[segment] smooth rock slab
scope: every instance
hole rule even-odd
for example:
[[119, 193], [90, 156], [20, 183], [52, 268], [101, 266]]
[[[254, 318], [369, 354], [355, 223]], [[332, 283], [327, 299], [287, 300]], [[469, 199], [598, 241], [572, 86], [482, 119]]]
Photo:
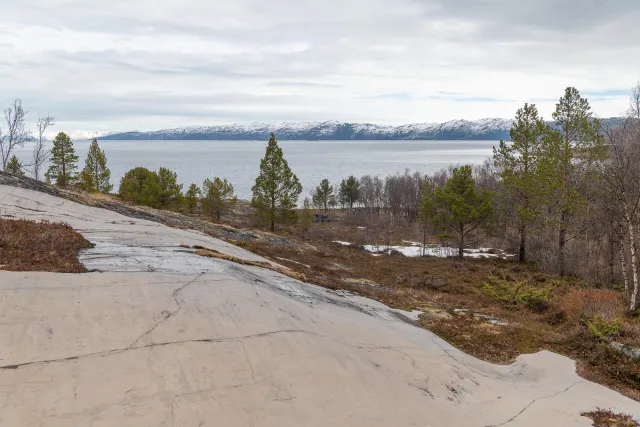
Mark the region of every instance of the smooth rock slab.
[[246, 259], [263, 260], [254, 254], [194, 231], [174, 229], [77, 204], [32, 191], [0, 186], [0, 214], [66, 221], [98, 246], [82, 256], [97, 272], [82, 274], [0, 272], [0, 426], [116, 426], [120, 427], [273, 426], [590, 426], [592, 421], [578, 415], [597, 406], [640, 415], [640, 405], [604, 387], [578, 378], [572, 360], [546, 351], [521, 357], [513, 365], [499, 366], [468, 357], [428, 331], [414, 326], [406, 316], [377, 302], [305, 284], [271, 271], [198, 256], [180, 249], [180, 245], [200, 245]]

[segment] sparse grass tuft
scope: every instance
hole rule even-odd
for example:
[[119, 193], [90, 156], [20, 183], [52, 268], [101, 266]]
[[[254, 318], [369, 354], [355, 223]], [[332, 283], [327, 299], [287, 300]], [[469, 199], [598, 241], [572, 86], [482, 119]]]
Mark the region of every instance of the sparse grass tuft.
[[37, 222], [20, 219], [0, 219], [0, 269], [12, 271], [39, 271], [73, 273], [87, 272], [86, 268], [80, 263], [77, 256], [80, 249], [93, 247], [93, 245], [68, 225], [63, 223], [53, 223], [45, 221]]
[[635, 421], [631, 415], [627, 414], [617, 414], [609, 409], [596, 408], [596, 411], [585, 412], [580, 415], [587, 417], [593, 420], [593, 427], [636, 427], [640, 425]]
[[[269, 269], [301, 281], [307, 281], [306, 276], [293, 270], [282, 267], [278, 265], [262, 261], [255, 261], [242, 259], [234, 256], [222, 253], [216, 250], [207, 248], [200, 246], [192, 246], [191, 248], [196, 250], [195, 254], [205, 257], [221, 259], [239, 264], [259, 267]], [[190, 247], [182, 245], [184, 247]]]

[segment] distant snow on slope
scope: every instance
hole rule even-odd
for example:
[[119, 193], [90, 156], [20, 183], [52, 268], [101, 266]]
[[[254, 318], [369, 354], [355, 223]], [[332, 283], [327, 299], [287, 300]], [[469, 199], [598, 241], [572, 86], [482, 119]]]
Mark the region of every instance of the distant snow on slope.
[[397, 126], [379, 125], [367, 123], [351, 123], [334, 121], [312, 122], [258, 122], [250, 124], [236, 124], [213, 126], [186, 127], [145, 132], [134, 131], [118, 133], [102, 136], [102, 139], [133, 140], [265, 140], [272, 131], [282, 140], [474, 140], [494, 140], [508, 138], [512, 120], [496, 118], [488, 118], [473, 121], [463, 120], [455, 120], [443, 123], [419, 123]]
[[[103, 132], [86, 131], [80, 130], [76, 130], [74, 131], [62, 131], [65, 133], [73, 140], [81, 140], [97, 138], [107, 135], [107, 133]], [[56, 131], [52, 131], [45, 133], [45, 138], [49, 140], [53, 140], [59, 134], [60, 130]]]

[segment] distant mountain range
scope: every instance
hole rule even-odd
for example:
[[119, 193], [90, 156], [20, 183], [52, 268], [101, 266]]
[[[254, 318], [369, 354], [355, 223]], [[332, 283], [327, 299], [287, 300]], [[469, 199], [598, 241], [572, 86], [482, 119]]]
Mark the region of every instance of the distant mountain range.
[[273, 131], [279, 140], [475, 140], [495, 140], [508, 138], [512, 120], [489, 118], [474, 121], [456, 120], [437, 124], [429, 123], [411, 124], [399, 126], [389, 126], [361, 123], [349, 123], [333, 121], [321, 122], [293, 122], [238, 124], [202, 127], [188, 127], [145, 132], [135, 131], [109, 134], [99, 137], [103, 140], [267, 140]]
[[[421, 123], [396, 126], [389, 126], [364, 123], [352, 123], [332, 121], [320, 122], [296, 122], [262, 123], [177, 128], [145, 132], [136, 131], [104, 134], [100, 136], [100, 140], [267, 140], [273, 131], [279, 140], [494, 140], [509, 139], [509, 132], [513, 119], [487, 118], [473, 121], [463, 120], [455, 120], [442, 123]], [[619, 118], [602, 119], [614, 124], [620, 120]]]
[[[104, 132], [87, 131], [77, 130], [73, 131], [64, 132], [73, 140], [87, 140], [100, 137], [108, 134]], [[50, 131], [44, 135], [47, 140], [54, 140], [57, 135], [60, 131]], [[34, 138], [35, 141], [35, 135]]]

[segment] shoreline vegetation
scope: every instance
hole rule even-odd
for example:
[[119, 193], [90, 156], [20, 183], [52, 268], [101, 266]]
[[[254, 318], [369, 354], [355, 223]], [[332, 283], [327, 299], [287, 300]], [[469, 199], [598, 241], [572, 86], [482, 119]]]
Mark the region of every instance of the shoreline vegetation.
[[[640, 346], [639, 258], [636, 241], [640, 220], [640, 84], [631, 92], [631, 107], [625, 121], [613, 128], [601, 124], [577, 89], [568, 88], [558, 102], [550, 127], [531, 103], [518, 110], [510, 132], [510, 143], [503, 141], [494, 150], [494, 157], [480, 166], [451, 166], [428, 176], [415, 171], [391, 176], [346, 176], [339, 184], [324, 180], [306, 197], [274, 134], [271, 135], [250, 202], [236, 199], [233, 184], [223, 177], [212, 177], [183, 189], [175, 172], [163, 167], [154, 172], [139, 166], [126, 173], [113, 195], [106, 154], [95, 139], [81, 172], [71, 139], [61, 131], [55, 139], [46, 180], [60, 189], [60, 194], [81, 202], [154, 215], [167, 223], [195, 226], [284, 266], [311, 283], [372, 298], [396, 308], [421, 311], [420, 324], [471, 355], [497, 363], [509, 363], [520, 354], [548, 349], [575, 359], [579, 374], [640, 401]], [[416, 242], [419, 247], [455, 247], [450, 256], [404, 256], [401, 250], [368, 251], [365, 247], [398, 248], [408, 246], [405, 241]], [[18, 177], [30, 168], [39, 177], [34, 165], [21, 165], [10, 152], [20, 138], [6, 139], [2, 143], [3, 170]], [[515, 256], [468, 259], [469, 249], [478, 247]], [[201, 256], [218, 256], [202, 248]]]

